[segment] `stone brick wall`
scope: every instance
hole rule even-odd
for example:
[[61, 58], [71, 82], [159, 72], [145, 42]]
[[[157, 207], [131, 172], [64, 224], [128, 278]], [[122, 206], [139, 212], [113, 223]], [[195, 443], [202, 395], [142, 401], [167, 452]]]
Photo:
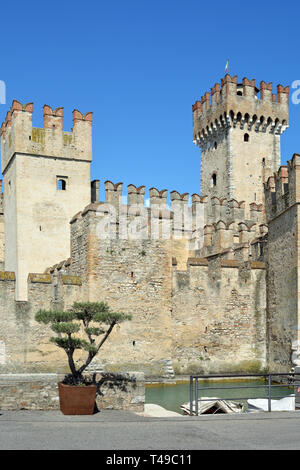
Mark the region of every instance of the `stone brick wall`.
[[161, 375], [164, 367], [162, 361], [170, 359], [172, 341], [171, 312], [171, 254], [169, 241], [155, 240], [107, 240], [99, 238], [98, 229], [99, 219], [94, 211], [88, 211], [78, 223], [72, 223], [72, 273], [81, 276], [83, 284], [82, 289], [86, 300], [93, 301], [105, 300], [113, 310], [132, 314], [133, 320], [124, 323], [114, 330], [109, 340], [101, 350], [98, 359], [102, 365], [107, 365], [111, 371], [125, 371], [133, 367], [137, 370], [142, 370], [148, 375]]
[[228, 260], [222, 260], [217, 257], [207, 260], [190, 260], [187, 271], [179, 271], [174, 268], [172, 304], [173, 351], [173, 364], [175, 372], [182, 374], [197, 373], [252, 372], [262, 370], [266, 365], [266, 309], [265, 270], [263, 262], [259, 266]]
[[54, 344], [50, 343], [49, 338], [54, 335], [49, 326], [38, 324], [34, 319], [35, 313], [40, 309], [69, 308], [73, 302], [81, 298], [80, 294], [81, 286], [76, 279], [68, 278], [69, 285], [58, 281], [57, 288], [57, 298], [55, 298], [56, 287], [54, 278], [46, 274], [30, 275], [28, 281], [28, 302], [14, 301], [15, 291], [15, 273], [0, 272], [0, 340], [5, 346], [5, 356], [0, 363], [0, 372], [63, 372], [67, 371], [67, 363], [64, 351], [60, 351]]
[[266, 210], [269, 228], [268, 243], [267, 309], [268, 321], [268, 361], [272, 370], [288, 371], [292, 365], [298, 365], [300, 357], [300, 323], [299, 300], [299, 283], [300, 255], [299, 251], [300, 217], [300, 156], [295, 154], [287, 166], [280, 167], [274, 176], [269, 178], [265, 186], [266, 198]]
[[[5, 342], [6, 358], [0, 369], [4, 372], [64, 372], [68, 371], [65, 353], [48, 341], [53, 334], [50, 328], [36, 323], [33, 316], [40, 309], [69, 308], [74, 301], [106, 301], [113, 310], [132, 314], [132, 320], [117, 326], [94, 361], [93, 367], [106, 371], [123, 372], [134, 369], [143, 372], [148, 376], [172, 376], [174, 372], [183, 373], [206, 371], [257, 371], [266, 365], [265, 316], [265, 275], [264, 264], [256, 265], [249, 262], [251, 237], [258, 236], [250, 220], [248, 228], [241, 230], [237, 227], [215, 225], [212, 250], [204, 261], [195, 257], [195, 252], [189, 251], [189, 239], [121, 239], [118, 227], [115, 238], [104, 238], [100, 236], [99, 225], [103, 216], [102, 203], [89, 205], [71, 220], [71, 259], [60, 262], [42, 274], [30, 274], [28, 281], [28, 302], [13, 302], [15, 283], [13, 274], [3, 273], [2, 281], [3, 302], [0, 306], [0, 313], [3, 321], [0, 325], [0, 341]], [[240, 232], [239, 241], [244, 242], [224, 250], [224, 246], [231, 245], [236, 234]], [[233, 205], [231, 211], [239, 216], [243, 209]], [[76, 353], [76, 360], [80, 360], [81, 353]], [[221, 211], [221, 205], [214, 205]]]
[[[103, 384], [100, 389], [100, 393], [97, 394], [96, 403], [99, 410], [104, 409], [127, 410], [139, 412], [144, 411], [145, 397], [145, 382], [144, 373], [138, 372], [130, 372], [115, 376], [118, 378], [114, 381], [110, 381]], [[96, 382], [100, 381], [102, 377], [102, 374], [96, 374]]]
[[[16, 410], [20, 409], [35, 410], [55, 410], [59, 408], [58, 382], [62, 380], [64, 376], [55, 374], [0, 374], [0, 410]], [[96, 402], [98, 409], [112, 409], [138, 411], [144, 411], [145, 395], [145, 388], [144, 375], [141, 373], [130, 372], [123, 375], [113, 386], [111, 381], [100, 387], [101, 393], [97, 395]], [[96, 378], [97, 381], [101, 379], [101, 375], [99, 373]]]
[[288, 371], [291, 364], [292, 345], [293, 341], [297, 340], [298, 308], [298, 288], [297, 284], [298, 271], [297, 267], [298, 261], [296, 254], [297, 233], [296, 220], [299, 220], [299, 210], [296, 205], [288, 211], [273, 220], [269, 223], [268, 256], [267, 297], [268, 305], [268, 359], [272, 370]]
[[2, 185], [2, 181], [0, 179], [0, 270], [4, 269], [4, 254], [5, 246], [4, 227], [4, 222], [3, 203]]

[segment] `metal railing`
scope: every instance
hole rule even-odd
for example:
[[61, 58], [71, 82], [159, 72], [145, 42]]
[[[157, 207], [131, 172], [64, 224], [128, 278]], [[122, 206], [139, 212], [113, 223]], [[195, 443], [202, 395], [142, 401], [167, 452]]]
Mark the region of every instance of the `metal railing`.
[[[239, 400], [246, 400], [255, 398], [258, 399], [268, 399], [268, 412], [272, 412], [272, 405], [271, 400], [284, 397], [272, 396], [272, 389], [278, 387], [296, 387], [299, 397], [300, 389], [300, 378], [299, 371], [296, 375], [293, 371], [290, 373], [278, 373], [256, 374], [247, 374], [205, 375], [194, 375], [190, 376], [190, 416], [194, 416], [194, 410], [197, 417], [199, 414], [199, 392], [210, 390], [219, 390], [248, 389], [267, 388], [267, 397], [255, 397], [251, 396], [245, 397], [219, 397], [218, 400], [230, 400], [234, 401]], [[234, 386], [206, 387], [199, 387], [199, 380], [220, 379], [229, 379], [235, 378], [248, 379], [258, 378], [256, 379], [265, 379], [265, 383], [262, 385], [250, 385], [252, 384]], [[288, 383], [273, 384], [271, 379], [275, 377], [288, 377]], [[212, 401], [212, 398], [201, 399], [201, 402]], [[297, 394], [295, 389], [295, 399]], [[195, 398], [195, 407], [194, 404], [194, 396]], [[297, 376], [297, 383], [295, 380]]]

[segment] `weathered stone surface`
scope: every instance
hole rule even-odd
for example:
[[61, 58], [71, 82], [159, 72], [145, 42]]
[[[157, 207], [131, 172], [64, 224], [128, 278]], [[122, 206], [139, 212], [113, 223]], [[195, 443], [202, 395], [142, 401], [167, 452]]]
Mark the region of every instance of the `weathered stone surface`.
[[[19, 409], [38, 410], [48, 410], [59, 409], [58, 382], [62, 380], [64, 376], [55, 374], [0, 374], [0, 410], [15, 410]], [[140, 411], [144, 411], [145, 395], [145, 390], [144, 375], [130, 372], [114, 383], [109, 382], [100, 387], [96, 402], [98, 409], [111, 409]], [[97, 380], [101, 380], [101, 376], [97, 375]]]
[[[144, 411], [145, 397], [145, 381], [143, 373], [128, 372], [123, 374], [116, 374], [116, 380], [107, 382], [100, 386], [100, 390], [96, 398], [96, 402], [98, 409], [114, 409], [138, 411]], [[96, 374], [96, 382], [101, 381], [102, 377], [102, 374]]]

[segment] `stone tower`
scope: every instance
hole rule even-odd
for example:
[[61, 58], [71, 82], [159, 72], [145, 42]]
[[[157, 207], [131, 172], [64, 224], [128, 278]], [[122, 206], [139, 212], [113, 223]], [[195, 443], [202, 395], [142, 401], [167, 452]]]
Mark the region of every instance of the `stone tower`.
[[193, 105], [193, 141], [202, 149], [201, 168], [201, 190], [202, 194], [246, 202], [246, 208], [251, 202], [264, 203], [264, 192], [263, 185], [267, 178], [277, 170], [280, 164], [280, 135], [288, 127], [289, 111], [289, 87], [277, 86], [277, 95], [272, 93], [272, 83], [266, 84], [263, 80], [260, 84], [260, 90], [256, 88], [254, 79], [250, 81], [245, 77], [239, 85], [237, 76], [231, 77], [228, 73], [220, 84], [215, 84], [210, 93], [206, 92], [202, 98]]
[[268, 235], [267, 264], [268, 268], [267, 283], [267, 315], [268, 361], [270, 369], [276, 371], [288, 371], [292, 360], [294, 365], [300, 366], [300, 242], [300, 154], [294, 154], [292, 159], [285, 166], [281, 166], [274, 175], [269, 177], [265, 184], [266, 206], [266, 213], [269, 230]]
[[3, 180], [5, 240], [5, 270], [16, 272], [16, 300], [27, 300], [27, 274], [43, 272], [46, 268], [70, 256], [70, 229], [69, 222], [73, 215], [91, 202], [90, 164], [92, 159], [92, 113], [81, 114], [78, 110], [73, 110], [73, 132], [63, 132], [63, 107], [52, 110], [50, 106], [45, 105], [43, 110], [44, 122], [43, 128], [32, 128], [32, 117], [33, 107], [32, 103], [24, 105], [14, 100], [1, 129], [1, 157]]

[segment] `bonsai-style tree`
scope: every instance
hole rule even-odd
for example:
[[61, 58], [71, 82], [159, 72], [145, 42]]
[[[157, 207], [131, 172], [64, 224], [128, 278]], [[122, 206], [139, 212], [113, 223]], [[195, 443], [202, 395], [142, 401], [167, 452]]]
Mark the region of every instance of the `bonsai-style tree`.
[[[131, 320], [131, 315], [111, 311], [107, 303], [103, 302], [98, 303], [92, 302], [80, 303], [82, 302], [75, 302], [70, 310], [66, 311], [52, 311], [40, 310], [36, 313], [35, 318], [38, 323], [50, 324], [51, 328], [58, 336], [49, 338], [54, 343], [66, 352], [71, 373], [65, 380], [74, 385], [78, 385], [86, 382], [82, 374], [103, 345], [116, 325], [126, 320]], [[74, 354], [76, 350], [84, 350], [88, 353], [85, 362], [79, 367], [75, 365]], [[85, 333], [86, 340], [81, 336], [74, 336], [81, 331]]]

